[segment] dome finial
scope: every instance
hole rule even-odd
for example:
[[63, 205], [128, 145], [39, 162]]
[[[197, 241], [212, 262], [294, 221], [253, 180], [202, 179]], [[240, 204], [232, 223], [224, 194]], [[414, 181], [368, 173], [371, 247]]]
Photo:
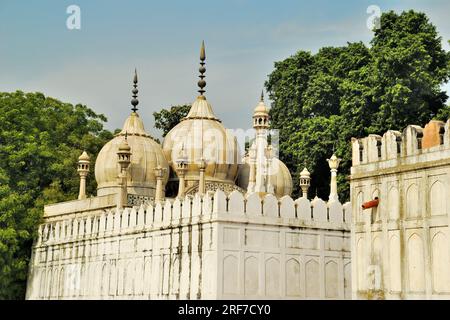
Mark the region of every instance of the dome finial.
[[264, 90], [262, 90], [261, 95], [260, 101], [263, 102], [264, 102]]
[[200, 89], [198, 92], [199, 92], [202, 97], [205, 92], [204, 88], [206, 87], [206, 81], [204, 80], [205, 76], [204, 73], [206, 72], [205, 63], [206, 57], [204, 40], [202, 43], [200, 53], [200, 69], [199, 67], [200, 77], [199, 75], [200, 80], [198, 81], [198, 85]]
[[138, 110], [137, 105], [139, 104], [139, 100], [137, 99], [139, 90], [138, 92], [137, 86], [138, 80], [137, 71], [135, 68], [135, 72], [133, 82], [133, 87], [134, 87], [132, 91], [133, 95], [132, 94], [133, 99], [131, 101], [132, 107], [133, 105], [132, 111], [135, 112]]

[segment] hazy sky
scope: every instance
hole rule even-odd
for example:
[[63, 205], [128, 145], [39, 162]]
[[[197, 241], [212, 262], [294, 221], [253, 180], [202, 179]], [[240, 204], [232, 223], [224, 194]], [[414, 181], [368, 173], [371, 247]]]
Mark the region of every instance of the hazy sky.
[[[172, 105], [192, 102], [197, 95], [199, 48], [202, 39], [206, 41], [207, 61], [207, 96], [218, 116], [228, 128], [248, 128], [251, 123], [251, 113], [258, 100], [264, 82], [273, 68], [273, 63], [289, 56], [301, 49], [315, 52], [322, 46], [341, 46], [348, 42], [363, 41], [367, 44], [373, 35], [367, 27], [367, 20], [371, 14], [366, 12], [369, 5], [378, 5], [382, 11], [412, 9], [426, 12], [438, 29], [443, 39], [445, 49], [449, 51], [450, 27], [450, 2], [446, 0], [414, 0], [330, 1], [272, 0], [183, 1], [41, 0], [0, 0], [0, 91], [39, 91], [66, 102], [86, 104], [97, 112], [107, 115], [109, 129], [120, 128], [130, 109], [131, 83], [134, 67], [139, 68], [140, 112], [150, 133], [160, 136], [153, 126], [153, 112]], [[81, 30], [70, 30], [66, 27], [67, 7], [74, 4], [81, 8]]]

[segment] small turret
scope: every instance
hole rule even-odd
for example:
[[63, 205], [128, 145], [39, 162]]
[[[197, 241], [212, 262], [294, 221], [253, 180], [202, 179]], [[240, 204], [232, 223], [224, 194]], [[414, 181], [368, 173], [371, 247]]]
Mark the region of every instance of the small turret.
[[80, 181], [79, 194], [78, 199], [86, 199], [86, 178], [89, 172], [90, 168], [90, 158], [86, 151], [84, 151], [81, 155], [78, 160], [78, 166], [77, 170], [80, 176]]
[[302, 196], [303, 198], [307, 198], [308, 196], [308, 190], [310, 186], [311, 180], [310, 173], [306, 167], [305, 167], [300, 174], [300, 184], [299, 184], [302, 191]]

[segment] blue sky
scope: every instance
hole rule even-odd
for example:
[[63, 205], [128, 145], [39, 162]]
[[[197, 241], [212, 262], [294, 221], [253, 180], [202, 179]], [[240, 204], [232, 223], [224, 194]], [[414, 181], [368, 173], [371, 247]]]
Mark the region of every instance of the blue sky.
[[[47, 0], [0, 0], [0, 91], [12, 91], [18, 89], [29, 91], [39, 91], [67, 102], [86, 104], [99, 113], [105, 114], [109, 118], [108, 129], [120, 128], [130, 109], [131, 82], [133, 70], [137, 66], [140, 79], [140, 113], [144, 120], [148, 131], [159, 136], [153, 125], [153, 112], [174, 104], [190, 103], [197, 95], [196, 89], [199, 48], [201, 40], [205, 39], [207, 54], [207, 96], [219, 118], [230, 128], [248, 128], [251, 123], [251, 114], [267, 76], [273, 70], [273, 63], [289, 56], [300, 50], [317, 51], [320, 47], [345, 45], [346, 42], [361, 41], [368, 43], [373, 35], [366, 25], [368, 17], [367, 8], [371, 5], [378, 5], [382, 11], [413, 9], [426, 12], [441, 34], [446, 49], [450, 50], [447, 42], [450, 38], [450, 1], [437, 0], [419, 1], [411, 0], [333, 1], [319, 0], [311, 1], [291, 0], [269, 1], [264, 0], [186, 1]], [[67, 30], [66, 25], [66, 8], [73, 3], [81, 8], [81, 30]]]

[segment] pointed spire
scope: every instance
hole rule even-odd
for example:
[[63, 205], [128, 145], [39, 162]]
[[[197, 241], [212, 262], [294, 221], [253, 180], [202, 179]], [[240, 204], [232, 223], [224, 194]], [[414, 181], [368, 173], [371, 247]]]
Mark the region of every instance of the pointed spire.
[[204, 73], [206, 72], [205, 63], [206, 58], [205, 47], [204, 41], [202, 41], [202, 44], [200, 52], [200, 69], [199, 67], [200, 77], [199, 75], [200, 80], [198, 81], [198, 85], [200, 89], [198, 91], [202, 97], [205, 92], [204, 88], [206, 87], [206, 81], [204, 80], [205, 76]]
[[137, 99], [139, 90], [138, 92], [137, 86], [138, 80], [137, 71], [135, 68], [135, 72], [133, 82], [133, 87], [134, 87], [132, 91], [133, 95], [132, 94], [133, 99], [131, 101], [132, 107], [133, 105], [132, 111], [135, 112], [138, 110], [137, 105], [139, 104], [139, 100]]
[[261, 95], [260, 101], [263, 102], [264, 102], [264, 90], [262, 90]]

